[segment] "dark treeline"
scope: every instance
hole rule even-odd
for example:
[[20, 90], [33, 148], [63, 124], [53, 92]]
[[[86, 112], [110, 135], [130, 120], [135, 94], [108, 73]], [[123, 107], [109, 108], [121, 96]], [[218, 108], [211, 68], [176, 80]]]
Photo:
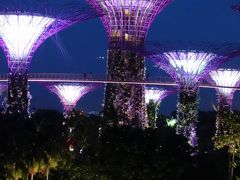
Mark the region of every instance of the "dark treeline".
[[[212, 138], [215, 133], [215, 118], [216, 116], [214, 112], [200, 112], [199, 125], [198, 129], [199, 145], [198, 155], [194, 157], [191, 156], [191, 149], [184, 137], [176, 135], [175, 128], [168, 127], [164, 116], [159, 116], [158, 121], [158, 128], [145, 130], [128, 127], [101, 127], [101, 118], [97, 116], [87, 116], [77, 111], [74, 112], [75, 115], [65, 124], [64, 118], [59, 112], [47, 110], [40, 110], [31, 115], [31, 119], [21, 119], [2, 116], [0, 122], [0, 180], [30, 179], [71, 180], [121, 180], [130, 179], [134, 180], [139, 179], [184, 180], [226, 180], [228, 177], [228, 154], [227, 149], [214, 150], [214, 144]], [[67, 126], [73, 127], [71, 143], [74, 145], [74, 151], [69, 151], [68, 146], [69, 133]]]

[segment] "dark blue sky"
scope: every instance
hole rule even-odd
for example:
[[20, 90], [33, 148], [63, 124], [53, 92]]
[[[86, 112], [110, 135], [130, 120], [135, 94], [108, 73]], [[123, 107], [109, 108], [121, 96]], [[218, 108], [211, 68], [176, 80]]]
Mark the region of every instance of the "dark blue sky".
[[[240, 42], [240, 14], [233, 12], [230, 8], [231, 5], [239, 2], [235, 0], [176, 0], [166, 8], [155, 20], [148, 34], [147, 40], [152, 41], [167, 41], [218, 42]], [[76, 73], [91, 72], [102, 77], [105, 76], [107, 48], [107, 35], [103, 26], [99, 19], [95, 19], [75, 25], [59, 33], [58, 36], [61, 40], [66, 52], [63, 55], [52, 38], [49, 38], [36, 52], [31, 63], [30, 72], [35, 73]], [[45, 88], [38, 84], [30, 83], [30, 90], [33, 97], [31, 103], [31, 107], [40, 108], [48, 108], [61, 110], [62, 108], [58, 98], [54, 95], [48, 92]], [[103, 87], [83, 97], [78, 103], [77, 107], [86, 111], [101, 110], [103, 99]], [[209, 90], [201, 89], [200, 95], [201, 99], [200, 110], [212, 110], [212, 104], [216, 104], [215, 90]], [[176, 109], [177, 96], [174, 94], [165, 99], [161, 105], [160, 113], [168, 113]], [[151, 76], [159, 76], [164, 73], [153, 67], [153, 64], [147, 60], [147, 70]], [[226, 63], [223, 67], [240, 68], [240, 57]], [[1, 51], [0, 72], [7, 72], [7, 66], [5, 58]], [[234, 108], [240, 107], [240, 97], [237, 91], [234, 101]], [[100, 56], [104, 56], [105, 60], [99, 59]]]

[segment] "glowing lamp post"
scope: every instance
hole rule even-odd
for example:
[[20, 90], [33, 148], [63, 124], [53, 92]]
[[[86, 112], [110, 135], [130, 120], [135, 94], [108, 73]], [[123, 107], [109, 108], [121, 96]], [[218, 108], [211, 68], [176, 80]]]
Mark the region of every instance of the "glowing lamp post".
[[[4, 50], [7, 58], [8, 63], [9, 75], [8, 87], [7, 110], [7, 114], [14, 115], [24, 117], [28, 117], [28, 108], [29, 104], [28, 99], [28, 69], [34, 53], [36, 50], [47, 38], [61, 30], [73, 24], [90, 18], [94, 14], [88, 15], [91, 13], [83, 13], [85, 10], [69, 8], [70, 7], [66, 6], [59, 11], [57, 7], [53, 7], [57, 10], [51, 9], [47, 3], [43, 11], [40, 7], [33, 12], [27, 8], [12, 8], [8, 1], [1, 4], [0, 11], [0, 44]], [[8, 4], [6, 7], [4, 3]], [[50, 15], [46, 15], [47, 12]], [[36, 6], [38, 4], [33, 4]]]
[[161, 101], [171, 93], [173, 92], [166, 90], [158, 88], [145, 88], [145, 100], [147, 107], [148, 126], [150, 128], [156, 128], [157, 112], [160, 106]]
[[[132, 51], [131, 47], [139, 46], [142, 47], [144, 43], [147, 33], [154, 19], [172, 0], [87, 0], [99, 13], [104, 14], [101, 18], [108, 34], [108, 40], [109, 44], [108, 55], [107, 78], [108, 80], [131, 81], [145, 81], [145, 71], [144, 56], [138, 54]], [[145, 92], [145, 87], [141, 85], [111, 84], [107, 84], [105, 91], [104, 116], [106, 123], [117, 125], [121, 124], [128, 125], [135, 127], [146, 127], [146, 119]]]
[[229, 87], [227, 88], [216, 88], [218, 97], [218, 107], [217, 111], [216, 128], [216, 136], [222, 134], [224, 130], [224, 118], [229, 117], [231, 110], [232, 103], [234, 94], [236, 90], [230, 87], [238, 87], [240, 82], [240, 71], [232, 69], [217, 69], [219, 70], [213, 71], [210, 74], [211, 79], [210, 82], [215, 85], [218, 86]]

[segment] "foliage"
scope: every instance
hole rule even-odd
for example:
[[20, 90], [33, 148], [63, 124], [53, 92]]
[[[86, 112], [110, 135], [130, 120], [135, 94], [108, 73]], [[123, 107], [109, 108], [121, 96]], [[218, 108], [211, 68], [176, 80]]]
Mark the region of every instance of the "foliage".
[[221, 122], [222, 133], [220, 134], [216, 134], [218, 135], [214, 138], [215, 148], [220, 149], [225, 147], [229, 148], [228, 149], [229, 154], [232, 156], [230, 163], [229, 161], [229, 166], [233, 174], [233, 169], [236, 169], [240, 164], [239, 160], [240, 156], [240, 133], [239, 131], [240, 127], [240, 123], [239, 118], [240, 120], [240, 115], [238, 112], [234, 112], [230, 111], [227, 113], [221, 113], [221, 119], [222, 117], [220, 124]]
[[62, 161], [61, 156], [63, 152], [64, 147], [63, 147], [65, 139], [63, 135], [62, 135], [65, 130], [63, 129], [61, 124], [63, 120], [62, 115], [56, 112], [46, 111], [40, 111], [34, 114], [33, 114], [31, 119], [17, 119], [10, 117], [2, 117], [0, 124], [0, 139], [1, 145], [0, 154], [2, 154], [1, 158], [1, 165], [6, 173], [6, 177], [3, 179], [7, 179], [12, 176], [15, 180], [21, 177], [24, 179], [27, 178], [30, 173], [33, 177], [36, 173], [40, 173], [44, 174], [53, 168], [56, 168], [59, 162]]
[[198, 106], [199, 102], [198, 95], [198, 90], [195, 90], [195, 88], [180, 86], [179, 99], [179, 101], [177, 107], [178, 111], [177, 112], [177, 121], [178, 119], [177, 131], [178, 133], [184, 135], [187, 139], [188, 137], [189, 145], [190, 143], [193, 147], [195, 146], [197, 142], [196, 131], [196, 125], [198, 121]]
[[[163, 180], [173, 179], [177, 180], [186, 179], [215, 179], [222, 180], [225, 178], [224, 173], [225, 166], [221, 165], [226, 161], [222, 156], [221, 152], [212, 152], [208, 154], [200, 153], [197, 159], [190, 156], [190, 148], [185, 138], [175, 134], [175, 130], [166, 126], [165, 118], [159, 118], [158, 128], [142, 130], [128, 126], [117, 127], [105, 126], [101, 130], [101, 118], [97, 116], [88, 116], [76, 111], [74, 116], [69, 121], [65, 121], [62, 115], [54, 111], [38, 111], [33, 114], [31, 119], [14, 119], [7, 117], [1, 117], [0, 124], [0, 179], [26, 179], [31, 176], [38, 180], [49, 178], [51, 180], [90, 180], [131, 179], [159, 179]], [[68, 135], [68, 126], [74, 127], [72, 135], [75, 146], [74, 151], [70, 153], [66, 142]], [[206, 122], [211, 122], [213, 116], [209, 116]], [[65, 122], [66, 126], [61, 125]]]
[[154, 100], [150, 100], [148, 104], [147, 105], [147, 111], [148, 123], [148, 127], [151, 128], [156, 128], [157, 112], [159, 108], [159, 107], [158, 103], [154, 102]]

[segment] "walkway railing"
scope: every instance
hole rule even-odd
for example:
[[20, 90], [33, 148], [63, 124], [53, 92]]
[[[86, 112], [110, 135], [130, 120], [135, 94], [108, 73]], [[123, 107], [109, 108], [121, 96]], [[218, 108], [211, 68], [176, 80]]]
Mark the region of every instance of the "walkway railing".
[[[91, 74], [84, 74], [86, 73], [81, 74], [77, 74], [57, 73], [32, 73], [30, 74], [29, 75], [29, 81], [32, 82], [39, 82], [60, 83], [90, 83], [105, 84], [109, 83], [114, 84], [127, 84], [138, 85], [142, 84], [144, 85], [165, 86], [177, 86], [177, 84], [169, 77], [151, 77], [144, 81], [138, 82], [140, 81], [124, 81], [110, 80], [106, 80], [106, 76], [104, 75], [97, 76], [97, 77]], [[205, 80], [200, 86], [200, 87], [205, 88], [230, 88], [238, 90], [240, 90], [240, 87], [236, 87], [218, 86], [214, 86], [209, 83]], [[0, 74], [0, 82], [6, 82], [8, 78], [8, 74]]]

